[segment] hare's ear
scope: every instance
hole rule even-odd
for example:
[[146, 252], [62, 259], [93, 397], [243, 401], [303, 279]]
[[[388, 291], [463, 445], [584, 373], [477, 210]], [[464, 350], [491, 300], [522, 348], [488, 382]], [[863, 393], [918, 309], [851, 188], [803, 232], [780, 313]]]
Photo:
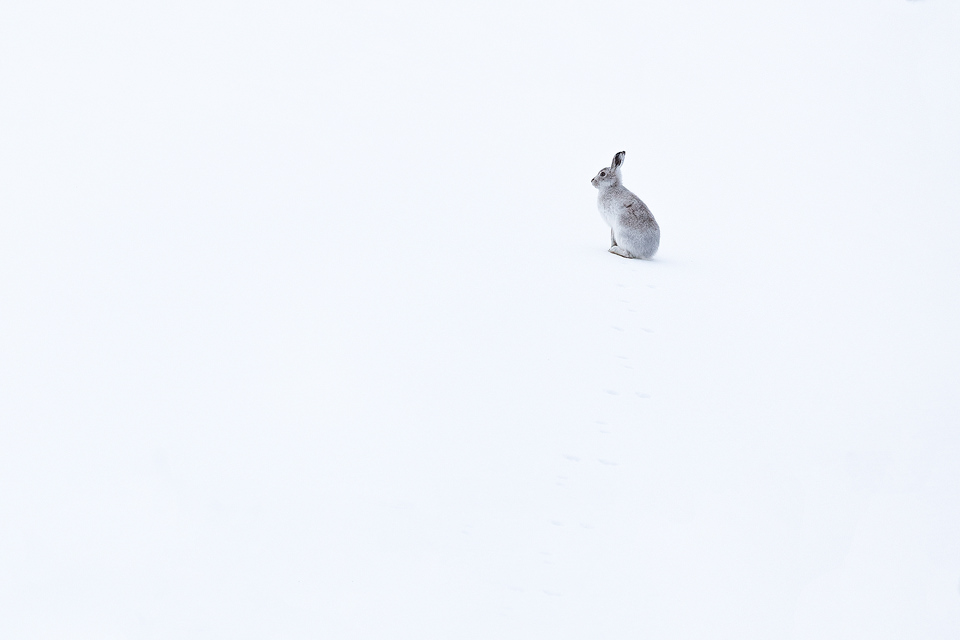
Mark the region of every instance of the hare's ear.
[[618, 170], [623, 163], [625, 155], [625, 151], [619, 151], [614, 157], [611, 165], [611, 169]]

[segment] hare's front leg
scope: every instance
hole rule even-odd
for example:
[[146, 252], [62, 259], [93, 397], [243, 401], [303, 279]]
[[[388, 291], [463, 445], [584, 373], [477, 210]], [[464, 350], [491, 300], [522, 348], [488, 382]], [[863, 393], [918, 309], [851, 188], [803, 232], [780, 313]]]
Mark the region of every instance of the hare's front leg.
[[614, 233], [613, 229], [611, 227], [611, 246], [608, 251], [613, 254], [618, 255], [625, 258], [634, 258], [631, 254], [617, 244]]

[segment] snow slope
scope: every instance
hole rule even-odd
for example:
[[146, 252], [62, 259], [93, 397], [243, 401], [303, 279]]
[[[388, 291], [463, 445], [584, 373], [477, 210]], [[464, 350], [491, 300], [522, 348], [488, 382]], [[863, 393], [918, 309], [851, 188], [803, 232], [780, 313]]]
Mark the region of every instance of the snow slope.
[[[445, 4], [420, 0], [402, 5], [372, 2], [276, 3], [7, 3], [1, 20], [0, 239], [0, 636], [22, 638], [798, 638], [956, 638], [960, 628], [960, 485], [958, 287], [960, 136], [960, 10], [947, 0], [745, 3]], [[663, 231], [660, 253], [649, 263], [610, 256], [589, 179], [621, 148], [627, 151], [623, 180], [655, 213]]]

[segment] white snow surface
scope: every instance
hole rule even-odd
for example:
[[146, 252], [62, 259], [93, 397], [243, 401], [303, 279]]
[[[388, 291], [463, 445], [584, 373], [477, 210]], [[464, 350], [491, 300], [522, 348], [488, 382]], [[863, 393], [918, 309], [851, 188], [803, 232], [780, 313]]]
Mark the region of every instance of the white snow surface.
[[[4, 3], [0, 27], [0, 638], [639, 639], [954, 639], [960, 636], [960, 274], [957, 249], [960, 238], [960, 5], [947, 0], [672, 2], [206, 2], [13, 2]], [[660, 251], [652, 262], [613, 257], [589, 179], [623, 148], [625, 184], [648, 204], [663, 230]]]

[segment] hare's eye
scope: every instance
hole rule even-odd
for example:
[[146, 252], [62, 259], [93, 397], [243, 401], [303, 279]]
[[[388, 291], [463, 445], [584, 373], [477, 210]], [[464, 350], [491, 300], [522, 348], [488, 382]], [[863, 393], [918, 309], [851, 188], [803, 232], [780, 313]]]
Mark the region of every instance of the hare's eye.
[[606, 173], [605, 172], [601, 172], [601, 177], [605, 177]]

